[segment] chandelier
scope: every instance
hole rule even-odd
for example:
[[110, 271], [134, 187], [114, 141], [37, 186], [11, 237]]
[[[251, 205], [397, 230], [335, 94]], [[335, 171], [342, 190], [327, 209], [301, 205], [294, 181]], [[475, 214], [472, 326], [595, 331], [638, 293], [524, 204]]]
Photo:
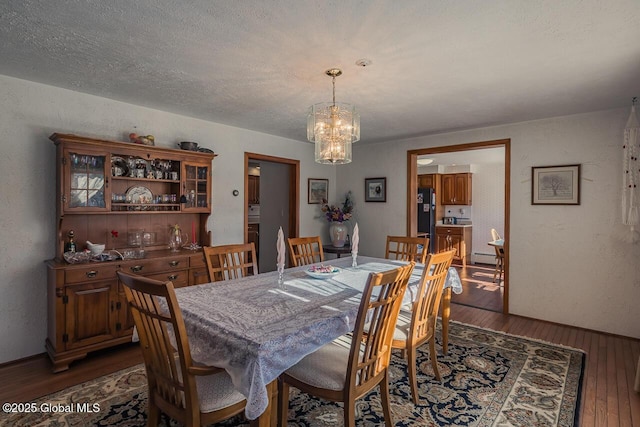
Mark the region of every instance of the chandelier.
[[346, 164], [352, 162], [352, 144], [360, 139], [360, 117], [354, 106], [346, 103], [335, 103], [335, 78], [342, 74], [342, 70], [334, 68], [328, 70], [324, 73], [333, 78], [333, 102], [329, 102], [315, 104], [310, 107], [307, 119], [307, 136], [309, 141], [315, 143], [315, 162], [323, 164]]

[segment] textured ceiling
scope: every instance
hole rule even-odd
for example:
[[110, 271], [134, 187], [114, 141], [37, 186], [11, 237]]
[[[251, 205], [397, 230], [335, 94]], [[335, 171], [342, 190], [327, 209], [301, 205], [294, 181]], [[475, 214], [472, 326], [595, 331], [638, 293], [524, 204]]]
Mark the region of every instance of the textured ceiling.
[[[340, 1], [260, 0], [150, 0], [120, 1], [6, 0], [0, 2], [0, 74], [11, 76], [297, 140], [306, 141], [306, 112], [310, 104], [331, 100], [331, 80], [323, 72], [330, 67], [342, 67], [343, 75], [336, 80], [336, 101], [354, 103], [361, 112], [362, 142], [376, 142], [420, 135], [627, 106], [640, 92], [640, 0], [489, 0], [485, 1], [381, 0]], [[362, 68], [355, 64], [358, 59], [370, 58], [372, 65]]]

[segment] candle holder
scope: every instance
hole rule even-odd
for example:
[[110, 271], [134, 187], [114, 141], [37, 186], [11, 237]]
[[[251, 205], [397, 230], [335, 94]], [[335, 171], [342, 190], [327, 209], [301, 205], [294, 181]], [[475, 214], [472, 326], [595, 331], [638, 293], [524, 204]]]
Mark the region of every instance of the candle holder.
[[194, 242], [192, 242], [187, 245], [183, 246], [184, 249], [190, 250], [194, 251], [199, 249], [203, 247]]
[[283, 290], [286, 290], [286, 288], [284, 284], [284, 279], [283, 275], [284, 271], [284, 267], [282, 266], [281, 268], [280, 265], [277, 269], [278, 273], [278, 287]]
[[353, 252], [352, 255], [352, 268], [357, 268], [357, 252]]

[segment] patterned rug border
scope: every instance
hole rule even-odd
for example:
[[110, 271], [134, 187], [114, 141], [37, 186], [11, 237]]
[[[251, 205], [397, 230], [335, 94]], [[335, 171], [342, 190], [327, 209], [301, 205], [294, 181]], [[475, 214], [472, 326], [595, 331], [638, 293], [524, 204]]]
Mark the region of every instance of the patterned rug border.
[[[457, 321], [451, 321], [452, 324], [474, 331], [531, 342], [541, 346], [559, 349], [573, 353], [572, 358], [580, 359], [580, 371], [574, 398], [571, 394], [563, 393], [562, 397], [561, 406], [566, 407], [569, 413], [573, 412], [573, 427], [579, 426], [580, 411], [583, 395], [583, 385], [587, 354], [584, 350], [568, 346], [488, 328], [480, 327]], [[98, 386], [110, 383], [126, 376], [136, 376], [134, 372], [140, 370], [144, 374], [144, 364], [140, 363], [64, 389], [43, 396], [32, 400], [42, 402], [53, 402], [61, 401], [67, 396], [76, 396], [80, 400]], [[65, 416], [61, 416], [58, 420], [59, 424], [55, 420], [50, 420], [36, 424], [39, 426], [52, 425], [79, 425]], [[140, 379], [138, 378], [134, 388], [131, 388], [133, 397], [137, 399], [140, 392], [146, 395], [146, 375], [143, 384], [140, 384]], [[0, 414], [0, 426], [26, 426], [31, 424], [20, 423], [20, 419], [15, 424], [16, 418], [3, 419], [6, 414]], [[101, 401], [107, 406], [113, 407], [117, 403], [113, 401], [117, 396]], [[455, 325], [449, 336], [455, 337]], [[576, 377], [575, 369], [572, 378]], [[459, 337], [466, 340], [469, 338]]]
[[[574, 417], [574, 427], [580, 427], [580, 410], [582, 405], [584, 376], [585, 376], [586, 359], [587, 353], [585, 350], [536, 338], [530, 337], [478, 326], [454, 320], [450, 320], [450, 323], [453, 323], [477, 330], [486, 331], [494, 333], [534, 342], [552, 347], [558, 347], [581, 354], [581, 368], [578, 380], [578, 387], [576, 391], [577, 397], [575, 404]], [[441, 317], [437, 318], [441, 323]]]

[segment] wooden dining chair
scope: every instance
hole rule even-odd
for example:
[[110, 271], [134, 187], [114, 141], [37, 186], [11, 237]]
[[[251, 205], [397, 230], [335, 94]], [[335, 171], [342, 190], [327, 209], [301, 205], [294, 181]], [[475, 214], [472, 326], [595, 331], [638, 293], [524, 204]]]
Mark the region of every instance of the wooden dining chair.
[[[499, 246], [494, 246], [496, 263], [493, 278], [493, 282], [495, 282], [497, 276], [499, 284], [502, 280], [504, 269], [504, 248]], [[495, 228], [492, 228], [491, 231], [493, 241], [500, 240], [501, 238], [499, 234]]]
[[[278, 426], [285, 426], [287, 421], [289, 396], [289, 387], [293, 386], [307, 393], [335, 402], [344, 402], [344, 427], [355, 427], [355, 401], [368, 393], [379, 384], [385, 421], [385, 425], [394, 425], [391, 418], [388, 369], [391, 353], [390, 345], [402, 299], [415, 263], [410, 264], [385, 272], [370, 274], [363, 292], [352, 335], [345, 335], [310, 354], [280, 376], [278, 380]], [[370, 332], [365, 339], [364, 334], [365, 324]]]
[[418, 347], [429, 340], [429, 346], [431, 363], [436, 379], [441, 380], [437, 364], [437, 358], [435, 348], [435, 333], [437, 318], [446, 278], [454, 256], [455, 250], [428, 255], [424, 270], [417, 293], [418, 297], [413, 304], [410, 312], [401, 309], [398, 318], [392, 343], [393, 348], [402, 349], [406, 353], [409, 378], [413, 402], [417, 405], [419, 401], [416, 372], [417, 368], [416, 362]]
[[496, 282], [496, 278], [498, 278], [498, 285], [502, 282], [504, 270], [504, 247], [494, 246], [496, 259], [496, 264], [493, 277], [493, 282]]
[[293, 266], [299, 266], [311, 264], [324, 261], [324, 256], [322, 244], [319, 236], [315, 236], [311, 237], [304, 237], [288, 238], [288, 243], [291, 262]]
[[424, 264], [429, 250], [429, 237], [387, 236], [385, 258], [398, 260], [413, 261]]
[[258, 274], [257, 260], [254, 242], [248, 243], [223, 245], [203, 248], [205, 259], [209, 274], [209, 278], [211, 282], [227, 280]]
[[[234, 389], [230, 376], [223, 369], [211, 366], [194, 365], [181, 311], [178, 305], [172, 282], [163, 282], [118, 271], [117, 276], [124, 285], [124, 290], [135, 324], [139, 337], [148, 381], [147, 426], [158, 426], [161, 411], [183, 425], [197, 427], [214, 423], [227, 419], [243, 411], [246, 404], [245, 397]], [[166, 307], [159, 306], [159, 297], [166, 301]], [[175, 349], [172, 343], [170, 329], [175, 340]]]

